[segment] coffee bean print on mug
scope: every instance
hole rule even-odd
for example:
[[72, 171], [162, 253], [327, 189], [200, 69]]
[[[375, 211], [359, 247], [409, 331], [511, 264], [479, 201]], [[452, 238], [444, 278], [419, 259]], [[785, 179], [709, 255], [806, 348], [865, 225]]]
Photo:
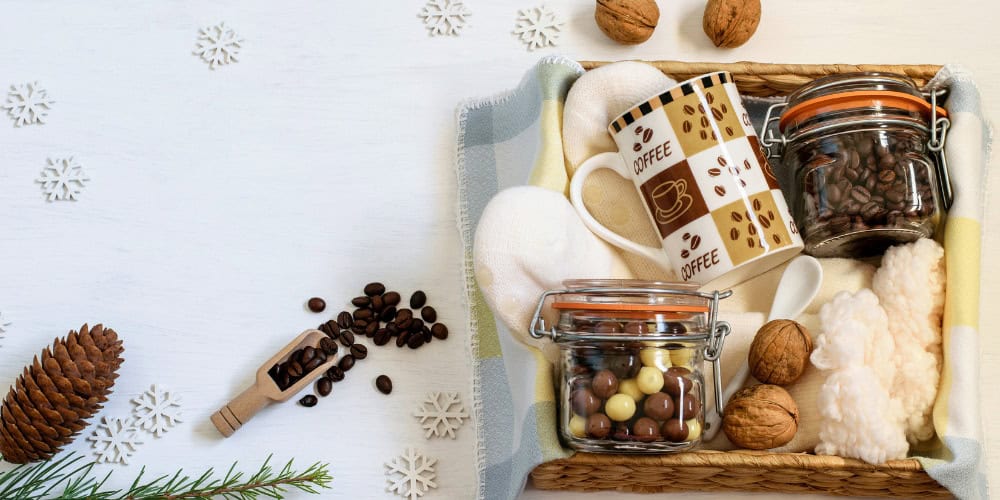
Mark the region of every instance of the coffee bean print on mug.
[[737, 201], [713, 211], [712, 216], [724, 237], [723, 241], [727, 252], [734, 265], [736, 265], [792, 243], [792, 237], [784, 226], [775, 222], [774, 214], [785, 209], [784, 200], [775, 198], [775, 192], [780, 197], [780, 191], [764, 191], [750, 196], [750, 208], [741, 200]]
[[718, 76], [713, 76], [704, 89], [682, 88], [675, 89], [674, 101], [663, 107], [672, 126], [678, 132], [678, 141], [684, 154], [690, 157], [715, 145], [746, 136], [746, 132], [733, 111], [732, 103], [728, 94], [718, 80]]

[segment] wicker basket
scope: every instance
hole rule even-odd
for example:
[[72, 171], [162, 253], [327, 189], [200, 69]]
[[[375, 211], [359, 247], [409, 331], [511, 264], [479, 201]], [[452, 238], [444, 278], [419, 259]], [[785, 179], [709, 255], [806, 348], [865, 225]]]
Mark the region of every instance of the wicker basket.
[[[612, 490], [640, 492], [701, 491], [754, 491], [800, 493], [818, 493], [861, 496], [892, 496], [908, 498], [951, 498], [950, 493], [926, 474], [917, 459], [894, 460], [878, 467], [859, 460], [832, 456], [744, 451], [723, 452], [700, 451], [658, 456], [577, 453], [572, 457], [540, 464], [531, 475], [536, 488], [585, 491]], [[730, 71], [743, 95], [764, 96], [783, 95], [812, 80], [826, 75], [862, 71], [880, 71], [906, 74], [922, 87], [942, 67], [937, 65], [792, 65], [745, 62], [731, 63], [692, 63], [672, 61], [648, 62], [679, 82], [708, 72], [721, 70]], [[583, 61], [583, 68], [591, 69], [608, 63]]]

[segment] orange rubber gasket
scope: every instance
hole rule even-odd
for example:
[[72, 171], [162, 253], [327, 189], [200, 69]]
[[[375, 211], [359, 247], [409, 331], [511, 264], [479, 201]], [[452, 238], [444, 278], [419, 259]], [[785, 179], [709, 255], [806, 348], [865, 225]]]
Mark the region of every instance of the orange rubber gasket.
[[667, 305], [632, 304], [610, 303], [588, 303], [566, 302], [554, 302], [551, 306], [555, 309], [603, 310], [612, 311], [634, 311], [657, 312], [686, 312], [705, 313], [709, 311], [709, 306]]
[[[892, 91], [856, 91], [832, 94], [808, 100], [794, 106], [783, 113], [779, 121], [779, 130], [783, 132], [788, 125], [801, 123], [822, 113], [865, 107], [876, 105], [881, 107], [892, 108], [921, 113], [924, 117], [929, 119], [931, 114], [931, 104], [920, 98], [907, 93]], [[937, 114], [941, 117], [947, 117], [947, 111], [938, 105]]]

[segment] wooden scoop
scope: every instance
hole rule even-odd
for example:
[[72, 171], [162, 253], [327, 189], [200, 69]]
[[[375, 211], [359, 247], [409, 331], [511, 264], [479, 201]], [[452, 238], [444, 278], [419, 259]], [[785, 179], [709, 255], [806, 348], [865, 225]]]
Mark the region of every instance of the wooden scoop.
[[320, 376], [337, 363], [337, 355], [330, 355], [326, 362], [303, 376], [303, 378], [283, 391], [279, 389], [278, 384], [267, 372], [276, 364], [286, 361], [289, 356], [298, 349], [310, 346], [317, 348], [321, 339], [327, 337], [322, 331], [312, 329], [306, 330], [262, 365], [257, 371], [255, 383], [211, 416], [211, 421], [223, 436], [228, 437], [246, 423], [260, 410], [271, 403], [286, 401]]

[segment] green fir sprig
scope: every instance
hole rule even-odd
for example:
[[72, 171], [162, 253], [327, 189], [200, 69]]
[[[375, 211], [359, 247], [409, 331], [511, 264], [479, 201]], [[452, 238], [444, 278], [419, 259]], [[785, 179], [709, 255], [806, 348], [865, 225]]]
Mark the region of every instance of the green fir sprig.
[[141, 470], [128, 489], [106, 489], [105, 485], [112, 472], [100, 477], [93, 474], [94, 462], [86, 462], [81, 455], [71, 453], [49, 462], [22, 465], [0, 474], [0, 500], [72, 499], [103, 500], [222, 498], [243, 500], [263, 497], [279, 499], [291, 488], [318, 495], [319, 489], [328, 488], [332, 480], [326, 464], [317, 462], [301, 471], [294, 470], [291, 459], [278, 472], [270, 466], [270, 455], [255, 473], [249, 476], [236, 470], [237, 461], [231, 465], [225, 475], [220, 478], [213, 468], [196, 477], [185, 475], [182, 468], [172, 475], [164, 475], [144, 482], [145, 468]]

